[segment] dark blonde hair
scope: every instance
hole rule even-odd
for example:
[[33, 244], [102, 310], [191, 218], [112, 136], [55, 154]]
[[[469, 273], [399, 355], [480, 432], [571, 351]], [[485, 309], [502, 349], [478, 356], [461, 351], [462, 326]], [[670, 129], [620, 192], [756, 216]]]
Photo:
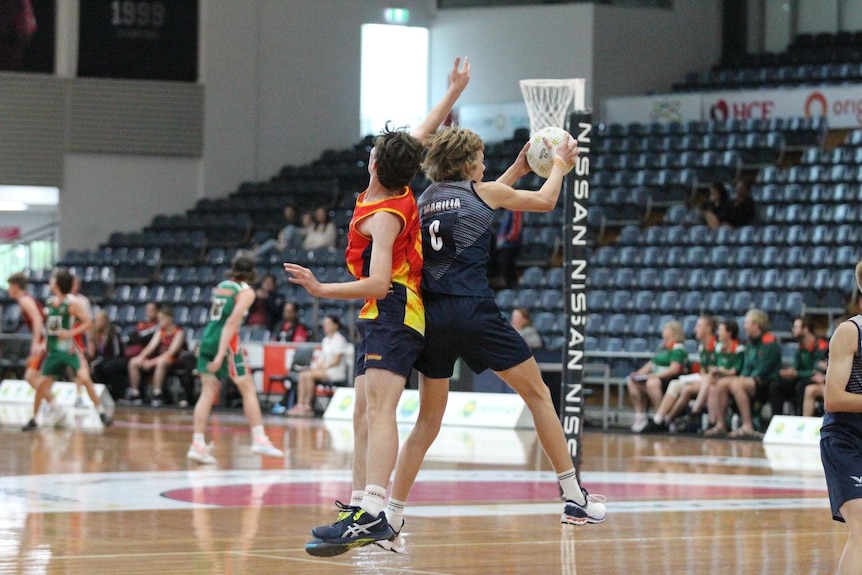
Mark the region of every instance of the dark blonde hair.
[[477, 165], [479, 152], [483, 151], [484, 145], [482, 139], [475, 133], [467, 129], [453, 126], [444, 129], [437, 133], [433, 138], [422, 166], [427, 177], [433, 182], [448, 181], [459, 181], [467, 179], [468, 172]]

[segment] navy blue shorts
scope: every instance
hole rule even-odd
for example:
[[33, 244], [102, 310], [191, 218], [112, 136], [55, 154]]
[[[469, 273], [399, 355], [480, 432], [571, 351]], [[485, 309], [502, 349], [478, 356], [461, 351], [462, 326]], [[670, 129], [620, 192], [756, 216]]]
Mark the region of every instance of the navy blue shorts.
[[833, 519], [837, 521], [845, 522], [839, 510], [846, 501], [862, 498], [862, 451], [857, 441], [853, 441], [841, 436], [830, 435], [821, 438], [820, 443], [821, 459], [824, 468]]
[[361, 341], [357, 353], [355, 365], [355, 375], [360, 376], [365, 374], [366, 369], [371, 368], [382, 369], [401, 375], [406, 378], [410, 376], [412, 367], [424, 346], [424, 339], [422, 335], [413, 329], [403, 324], [398, 324], [373, 320], [357, 320], [356, 325]]
[[447, 378], [452, 376], [455, 363], [459, 357], [464, 360], [473, 372], [479, 373], [487, 369], [501, 371], [517, 366], [534, 355], [523, 338], [512, 326], [502, 313], [493, 298], [483, 297], [423, 294], [426, 316], [425, 348], [415, 365], [416, 369], [427, 377], [436, 378]]

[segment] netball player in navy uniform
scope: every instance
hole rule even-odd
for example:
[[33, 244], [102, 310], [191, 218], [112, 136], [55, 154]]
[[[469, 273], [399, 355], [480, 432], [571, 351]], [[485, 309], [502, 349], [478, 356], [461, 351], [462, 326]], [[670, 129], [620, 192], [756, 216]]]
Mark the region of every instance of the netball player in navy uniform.
[[491, 224], [496, 209], [544, 212], [553, 210], [557, 203], [565, 169], [575, 161], [577, 145], [573, 138], [552, 150], [554, 167], [539, 191], [518, 190], [510, 186], [530, 171], [523, 148], [514, 164], [496, 181], [482, 182], [485, 169], [483, 143], [479, 136], [467, 129], [454, 127], [440, 131], [433, 140], [423, 165], [426, 174], [433, 183], [420, 196], [418, 204], [422, 229], [424, 259], [422, 289], [426, 310], [426, 346], [415, 366], [424, 376], [420, 388], [420, 412], [414, 428], [400, 451], [387, 514], [391, 524], [400, 525], [405, 501], [427, 450], [437, 436], [447, 402], [448, 382], [459, 356], [476, 373], [490, 368], [523, 398], [533, 417], [539, 439], [556, 472], [566, 498], [561, 521], [565, 524], [599, 523], [606, 519], [604, 497], [590, 495], [579, 485], [560, 421], [531, 350], [499, 310], [487, 277], [490, 243], [493, 239]]
[[[824, 394], [825, 412], [821, 429], [821, 456], [826, 478], [833, 519], [847, 523], [850, 531], [839, 564], [838, 574], [845, 575], [862, 573], [862, 315], [857, 315], [838, 325], [830, 341]], [[855, 269], [857, 285], [862, 291], [862, 262], [858, 262]]]

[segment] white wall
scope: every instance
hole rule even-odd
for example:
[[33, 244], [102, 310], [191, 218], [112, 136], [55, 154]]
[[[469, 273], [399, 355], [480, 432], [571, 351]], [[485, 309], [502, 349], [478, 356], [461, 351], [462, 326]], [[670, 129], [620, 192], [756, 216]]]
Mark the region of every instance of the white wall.
[[587, 106], [592, 100], [594, 62], [592, 57], [593, 25], [593, 4], [558, 5], [449, 10], [439, 12], [431, 30], [431, 56], [430, 73], [431, 103], [438, 101], [446, 90], [446, 79], [456, 56], [469, 56], [472, 66], [471, 82], [459, 101], [463, 104], [495, 104], [523, 102], [518, 80], [536, 78], [586, 78]]
[[606, 97], [670, 91], [673, 83], [681, 81], [688, 72], [707, 69], [721, 59], [721, 10], [719, 2], [705, 2], [701, 0], [674, 0], [673, 10], [634, 8], [622, 6], [596, 6], [594, 37], [594, 93], [599, 102]]
[[186, 158], [140, 157], [70, 154], [65, 157], [65, 184], [60, 194], [60, 238], [61, 254], [70, 249], [94, 248], [107, 239], [110, 231], [139, 231], [158, 213], [180, 213], [193, 206], [200, 175], [200, 160]]

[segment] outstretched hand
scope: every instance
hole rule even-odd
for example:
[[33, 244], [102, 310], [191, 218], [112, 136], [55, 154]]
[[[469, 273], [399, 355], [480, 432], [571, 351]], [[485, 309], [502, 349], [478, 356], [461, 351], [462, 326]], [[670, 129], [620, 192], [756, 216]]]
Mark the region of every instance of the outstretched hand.
[[519, 171], [518, 178], [528, 174], [532, 171], [527, 160], [527, 153], [530, 147], [530, 143], [528, 140], [524, 145], [518, 154], [512, 165], [513, 168]]
[[571, 166], [574, 162], [579, 153], [577, 141], [574, 137], [570, 137], [556, 147], [554, 147], [551, 141], [547, 137], [543, 137], [543, 140], [546, 146], [551, 152], [552, 156], [552, 160], [559, 157], [566, 165]]
[[453, 88], [460, 93], [465, 89], [469, 81], [471, 68], [469, 58], [465, 56], [463, 60], [463, 65], [461, 65], [461, 58], [457, 56], [454, 62], [453, 68], [449, 76], [449, 86], [451, 90]]
[[315, 297], [319, 297], [321, 292], [321, 284], [316, 278], [311, 270], [297, 264], [291, 263], [283, 263], [284, 270], [291, 276], [287, 279], [291, 283], [299, 285], [305, 288], [309, 294]]

